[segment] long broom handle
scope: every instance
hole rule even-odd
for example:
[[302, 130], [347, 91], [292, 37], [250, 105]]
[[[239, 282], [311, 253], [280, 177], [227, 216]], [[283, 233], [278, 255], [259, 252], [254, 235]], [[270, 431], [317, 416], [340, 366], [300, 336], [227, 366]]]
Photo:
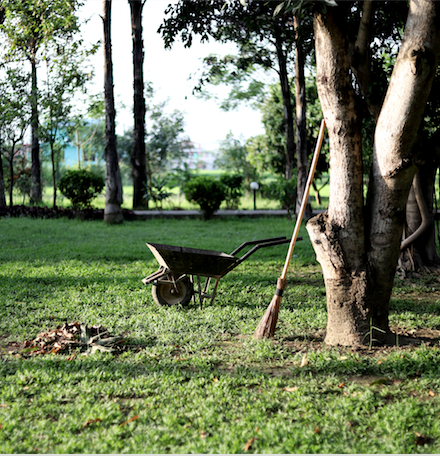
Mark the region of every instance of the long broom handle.
[[325, 128], [325, 121], [326, 120], [322, 119], [318, 137], [310, 170], [304, 193], [303, 198], [298, 216], [296, 222], [291, 242], [290, 243], [284, 267], [280, 278], [285, 279], [287, 275], [287, 271], [293, 252], [294, 248], [299, 232], [302, 220], [304, 214], [308, 199], [310, 188], [315, 170], [316, 170], [317, 163], [321, 147], [323, 140]]

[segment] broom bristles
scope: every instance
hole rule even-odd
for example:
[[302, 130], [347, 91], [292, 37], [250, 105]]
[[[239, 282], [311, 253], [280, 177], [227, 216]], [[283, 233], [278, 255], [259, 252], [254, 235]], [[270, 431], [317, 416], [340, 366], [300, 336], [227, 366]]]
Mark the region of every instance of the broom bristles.
[[282, 292], [286, 285], [286, 280], [280, 277], [277, 281], [277, 290], [272, 299], [266, 311], [261, 320], [254, 333], [254, 338], [259, 339], [267, 338], [271, 338], [274, 336], [278, 318], [278, 316], [282, 298]]
[[261, 320], [254, 333], [254, 338], [258, 339], [271, 338], [274, 336], [278, 318], [278, 315], [281, 303], [281, 296], [274, 295], [266, 311]]

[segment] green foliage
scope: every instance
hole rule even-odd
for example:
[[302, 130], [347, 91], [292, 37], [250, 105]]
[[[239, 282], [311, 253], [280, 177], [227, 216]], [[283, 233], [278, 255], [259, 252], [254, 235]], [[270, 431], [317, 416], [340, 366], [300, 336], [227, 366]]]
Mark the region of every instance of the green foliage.
[[256, 168], [248, 161], [248, 151], [246, 146], [243, 141], [234, 137], [232, 133], [228, 133], [224, 141], [223, 139], [220, 143], [219, 152], [219, 156], [215, 161], [215, 165], [220, 169], [229, 171], [238, 172], [244, 175], [245, 181], [247, 185], [251, 180], [256, 178]]
[[290, 214], [295, 211], [297, 195], [297, 180], [295, 175], [291, 179], [287, 180], [284, 178], [278, 178], [262, 185], [261, 190], [262, 196], [267, 199], [276, 201], [280, 202], [282, 208], [287, 210]]
[[102, 192], [105, 184], [104, 178], [96, 174], [86, 170], [69, 170], [60, 180], [58, 187], [61, 193], [67, 198], [71, 200], [73, 207], [78, 209], [83, 208], [91, 207], [91, 201]]
[[226, 187], [218, 180], [209, 176], [199, 176], [192, 179], [185, 185], [184, 192], [185, 196], [188, 201], [192, 201], [198, 204], [203, 212], [205, 219], [211, 218], [214, 212], [219, 209], [221, 204], [226, 199]]
[[238, 209], [241, 198], [243, 194], [243, 176], [239, 174], [224, 174], [220, 177], [220, 181], [225, 187], [226, 191], [225, 200], [227, 209]]
[[151, 178], [144, 197], [148, 201], [153, 201], [158, 208], [162, 209], [162, 203], [173, 194], [166, 190], [169, 185], [169, 180], [168, 176], [157, 177], [156, 175]]

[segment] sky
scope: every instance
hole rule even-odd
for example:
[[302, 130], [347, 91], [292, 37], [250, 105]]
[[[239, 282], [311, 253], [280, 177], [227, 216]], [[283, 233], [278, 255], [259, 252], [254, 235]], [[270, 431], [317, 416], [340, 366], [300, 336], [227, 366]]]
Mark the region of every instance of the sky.
[[[234, 44], [227, 45], [214, 42], [202, 43], [196, 38], [191, 48], [187, 49], [180, 42], [176, 42], [171, 50], [165, 50], [163, 42], [157, 30], [164, 18], [164, 11], [171, 0], [147, 0], [143, 10], [144, 66], [144, 82], [150, 81], [155, 91], [155, 101], [159, 102], [168, 100], [167, 110], [172, 112], [175, 108], [184, 114], [185, 124], [185, 133], [194, 142], [206, 150], [217, 150], [220, 141], [225, 139], [227, 134], [231, 132], [235, 137], [245, 139], [264, 132], [259, 111], [245, 106], [240, 107], [233, 111], [225, 112], [219, 109], [217, 101], [199, 99], [192, 95], [193, 82], [188, 78], [201, 67], [202, 58], [212, 53], [223, 55], [234, 51]], [[118, 133], [132, 127], [133, 81], [131, 24], [129, 4], [127, 0], [112, 0], [112, 51], [115, 95], [117, 112]], [[102, 0], [86, 0], [80, 14], [82, 18], [90, 18], [89, 22], [83, 27], [84, 37], [89, 43], [102, 39]], [[102, 47], [93, 60], [95, 71], [96, 92], [103, 88], [103, 52]], [[125, 109], [120, 108], [121, 103], [125, 105]]]

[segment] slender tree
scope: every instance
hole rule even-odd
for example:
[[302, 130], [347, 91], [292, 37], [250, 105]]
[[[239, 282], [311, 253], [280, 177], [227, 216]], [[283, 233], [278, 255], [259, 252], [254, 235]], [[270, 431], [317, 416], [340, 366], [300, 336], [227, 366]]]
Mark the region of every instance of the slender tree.
[[39, 204], [42, 199], [40, 148], [38, 133], [39, 121], [39, 96], [37, 70], [39, 60], [42, 51], [53, 43], [56, 38], [67, 39], [79, 30], [79, 25], [75, 13], [81, 2], [77, 0], [23, 0], [18, 2], [14, 0], [3, 0], [2, 4], [5, 14], [5, 19], [1, 28], [5, 32], [10, 50], [10, 56], [16, 56], [19, 60], [23, 55], [31, 65], [31, 106], [32, 110], [31, 125], [31, 138], [32, 144], [31, 149], [32, 165], [31, 204]]
[[[210, 56], [205, 61], [209, 69], [200, 79], [201, 84], [221, 81], [233, 84], [237, 80], [243, 79], [243, 74], [259, 68], [276, 70], [280, 81], [284, 111], [285, 145], [285, 177], [290, 178], [295, 167], [296, 156], [295, 135], [295, 121], [294, 110], [291, 98], [292, 91], [289, 65], [293, 57], [292, 52], [295, 41], [292, 15], [274, 15], [278, 2], [256, 1], [245, 7], [239, 2], [225, 2], [221, 0], [212, 0], [208, 2], [199, 2], [195, 0], [182, 0], [168, 7], [166, 19], [160, 28], [166, 46], [170, 46], [179, 34], [185, 45], [190, 47], [194, 34], [200, 35], [202, 40], [207, 40], [209, 36], [221, 42], [231, 41], [238, 45], [239, 53], [237, 58], [226, 57], [220, 61]], [[252, 84], [249, 94], [254, 95], [258, 84]], [[225, 69], [232, 64], [233, 68], [229, 71]]]
[[16, 174], [15, 164], [17, 155], [21, 150], [23, 139], [30, 120], [29, 97], [29, 74], [22, 72], [20, 68], [6, 68], [4, 80], [0, 82], [0, 140], [1, 151], [6, 162], [9, 173], [9, 204], [12, 208], [13, 202], [13, 191]]
[[145, 139], [145, 120], [146, 106], [144, 94], [144, 88], [143, 67], [144, 57], [142, 33], [142, 10], [146, 0], [129, 0], [131, 12], [132, 35], [133, 47], [133, 68], [134, 106], [133, 110], [134, 114], [133, 146], [131, 160], [132, 166], [133, 188], [133, 208], [143, 208], [148, 207], [148, 202], [145, 198], [147, 183], [147, 165]]
[[103, 0], [103, 13], [102, 17], [104, 33], [104, 85], [105, 107], [105, 119], [106, 123], [105, 138], [106, 180], [106, 198], [104, 214], [104, 221], [111, 224], [116, 223], [121, 223], [123, 218], [121, 205], [123, 201], [123, 195], [122, 184], [119, 166], [116, 139], [116, 127], [115, 123], [116, 115], [114, 98], [113, 79], [113, 70], [111, 42], [111, 12], [112, 0]]
[[[305, 61], [302, 38], [301, 21], [301, 12], [298, 11], [293, 17], [294, 22], [296, 42], [295, 45], [295, 83], [296, 117], [296, 153], [297, 175], [297, 190], [296, 213], [299, 213], [305, 190], [308, 172], [308, 155], [307, 132], [306, 105]], [[308, 219], [314, 216], [309, 202], [305, 209], [304, 218]]]
[[41, 105], [43, 122], [40, 128], [40, 136], [49, 147], [50, 159], [52, 170], [53, 200], [53, 207], [56, 207], [57, 193], [57, 181], [56, 177], [60, 160], [60, 155], [64, 145], [64, 141], [60, 139], [60, 133], [67, 131], [73, 117], [74, 99], [80, 89], [84, 91], [86, 83], [91, 79], [93, 73], [87, 65], [87, 58], [97, 50], [96, 45], [88, 50], [84, 49], [81, 41], [69, 41], [58, 46], [56, 55], [46, 55], [46, 78], [43, 84]]

